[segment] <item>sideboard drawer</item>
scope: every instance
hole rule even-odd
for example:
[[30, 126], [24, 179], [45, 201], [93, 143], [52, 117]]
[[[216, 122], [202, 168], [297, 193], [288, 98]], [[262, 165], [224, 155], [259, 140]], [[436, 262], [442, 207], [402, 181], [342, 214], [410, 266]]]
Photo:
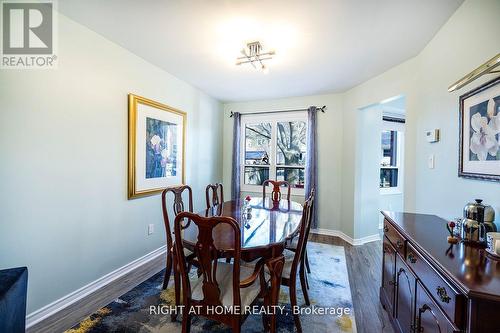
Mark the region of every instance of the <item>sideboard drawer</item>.
[[387, 237], [399, 254], [404, 258], [405, 256], [405, 238], [386, 220], [384, 220], [384, 226], [383, 228], [385, 236]]
[[409, 267], [413, 270], [417, 277], [429, 292], [435, 301], [448, 317], [453, 322], [459, 327], [462, 327], [464, 318], [463, 317], [464, 296], [450, 286], [450, 284], [421, 256], [419, 254], [412, 245], [408, 243], [406, 261]]
[[415, 328], [414, 332], [432, 333], [436, 332], [445, 333], [454, 333], [463, 332], [452, 323], [449, 320], [439, 307], [429, 295], [419, 282], [417, 282], [416, 287], [417, 290], [416, 295]]

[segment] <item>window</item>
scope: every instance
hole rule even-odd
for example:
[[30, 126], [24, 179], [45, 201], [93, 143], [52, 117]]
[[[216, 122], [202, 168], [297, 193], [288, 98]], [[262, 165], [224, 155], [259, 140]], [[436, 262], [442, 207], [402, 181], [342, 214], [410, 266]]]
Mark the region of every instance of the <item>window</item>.
[[381, 137], [381, 146], [380, 177], [380, 187], [382, 191], [387, 190], [401, 190], [401, 177], [402, 173], [401, 170], [402, 154], [403, 132], [393, 129], [387, 129], [382, 130]]
[[268, 179], [284, 180], [289, 182], [294, 193], [299, 195], [303, 193], [305, 177], [306, 143], [307, 119], [305, 113], [288, 113], [284, 115], [274, 114], [252, 115], [242, 116], [242, 167], [243, 171], [242, 180], [242, 190], [260, 192], [262, 183]]

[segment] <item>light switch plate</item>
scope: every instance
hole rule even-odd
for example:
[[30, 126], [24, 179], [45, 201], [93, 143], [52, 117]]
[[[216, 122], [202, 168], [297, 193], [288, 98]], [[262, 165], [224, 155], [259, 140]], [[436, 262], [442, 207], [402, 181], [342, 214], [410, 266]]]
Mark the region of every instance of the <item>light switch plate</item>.
[[435, 158], [434, 154], [430, 154], [432, 155], [429, 155], [428, 160], [428, 168], [430, 169], [434, 169], [435, 165]]
[[154, 233], [154, 224], [149, 224], [148, 227], [148, 235], [150, 235]]

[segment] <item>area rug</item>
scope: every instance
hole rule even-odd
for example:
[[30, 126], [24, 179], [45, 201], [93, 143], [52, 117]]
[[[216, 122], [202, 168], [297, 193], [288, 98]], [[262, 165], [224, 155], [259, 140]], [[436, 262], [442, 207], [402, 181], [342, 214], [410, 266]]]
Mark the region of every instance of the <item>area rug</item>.
[[[304, 332], [330, 333], [345, 332], [356, 332], [354, 314], [346, 264], [344, 247], [308, 242], [308, 254], [312, 273], [308, 275], [310, 284], [309, 294], [311, 306], [305, 306], [302, 292], [299, 282], [297, 292], [301, 313], [300, 318], [302, 326]], [[164, 271], [162, 271], [90, 316], [65, 333], [98, 333], [111, 332], [130, 333], [134, 332], [147, 333], [168, 333], [181, 332], [180, 315], [177, 322], [171, 322], [169, 314], [150, 314], [151, 306], [173, 305], [173, 291], [172, 282], [167, 290], [161, 290]], [[284, 310], [278, 311], [277, 326], [279, 333], [296, 332], [291, 308], [289, 304], [288, 288], [281, 286], [279, 304]], [[200, 317], [193, 317], [192, 322], [191, 332], [196, 333], [201, 332], [230, 333], [231, 329], [219, 323]], [[252, 314], [247, 317], [242, 327], [242, 333], [254, 333], [263, 332], [262, 317], [258, 314]]]

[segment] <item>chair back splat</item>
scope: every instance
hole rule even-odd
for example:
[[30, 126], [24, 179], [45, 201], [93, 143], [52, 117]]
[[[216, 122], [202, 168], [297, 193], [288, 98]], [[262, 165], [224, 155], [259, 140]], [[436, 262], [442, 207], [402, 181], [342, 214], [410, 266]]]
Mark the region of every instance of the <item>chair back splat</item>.
[[223, 187], [223, 185], [219, 183], [214, 183], [216, 184], [211, 184], [207, 185], [206, 190], [206, 201], [207, 209], [221, 204], [224, 202]]
[[182, 185], [178, 186], [167, 187], [162, 193], [162, 208], [163, 216], [165, 227], [167, 243], [168, 250], [172, 249], [172, 230], [170, 226], [170, 219], [168, 214], [167, 203], [167, 196], [171, 193], [173, 196], [173, 201], [172, 210], [176, 217], [180, 213], [185, 211], [185, 206], [183, 196], [184, 191], [187, 191], [188, 199], [188, 211], [193, 213], [193, 205], [192, 190], [190, 186], [186, 185]]
[[[233, 232], [234, 247], [231, 252], [235, 262], [232, 266], [232, 287], [233, 305], [237, 306], [241, 305], [240, 292], [240, 268], [241, 240], [240, 227], [234, 218], [221, 216], [213, 217], [204, 217], [186, 212], [177, 215], [174, 225], [175, 243], [177, 255], [179, 256], [179, 265], [182, 282], [183, 304], [187, 306], [190, 304], [205, 306], [217, 306], [222, 305], [221, 292], [217, 275], [217, 266], [224, 263], [219, 262], [219, 259], [224, 257], [223, 252], [218, 249], [214, 243], [213, 234], [213, 228], [224, 228], [224, 232]], [[197, 241], [195, 246], [193, 255], [199, 264], [198, 272], [202, 278], [202, 285], [203, 299], [195, 301], [192, 297], [192, 292], [183, 247], [182, 234], [181, 230], [187, 227], [186, 220], [188, 224], [195, 223], [197, 227], [198, 231]]]
[[[167, 251], [167, 257], [164, 281], [163, 284], [163, 289], [167, 289], [169, 282], [171, 273], [173, 268], [174, 274], [175, 289], [178, 290], [180, 286], [176, 277], [178, 274], [174, 261], [172, 231], [170, 224], [170, 220], [167, 207], [167, 197], [169, 194], [173, 195], [173, 203], [172, 208], [174, 215], [178, 215], [186, 209], [183, 199], [183, 193], [186, 192], [188, 197], [188, 209], [191, 213], [193, 209], [192, 189], [187, 185], [177, 186], [167, 187], [162, 193], [162, 210], [166, 235]], [[176, 301], [178, 305], [179, 297], [176, 295]]]
[[286, 200], [290, 201], [290, 186], [289, 182], [285, 181], [264, 180], [263, 185], [263, 199], [265, 199], [266, 195], [266, 189], [269, 184], [272, 184], [273, 188], [272, 192], [271, 193], [271, 198], [273, 202], [279, 202], [282, 198], [281, 188], [283, 187], [287, 187], [287, 195]]

